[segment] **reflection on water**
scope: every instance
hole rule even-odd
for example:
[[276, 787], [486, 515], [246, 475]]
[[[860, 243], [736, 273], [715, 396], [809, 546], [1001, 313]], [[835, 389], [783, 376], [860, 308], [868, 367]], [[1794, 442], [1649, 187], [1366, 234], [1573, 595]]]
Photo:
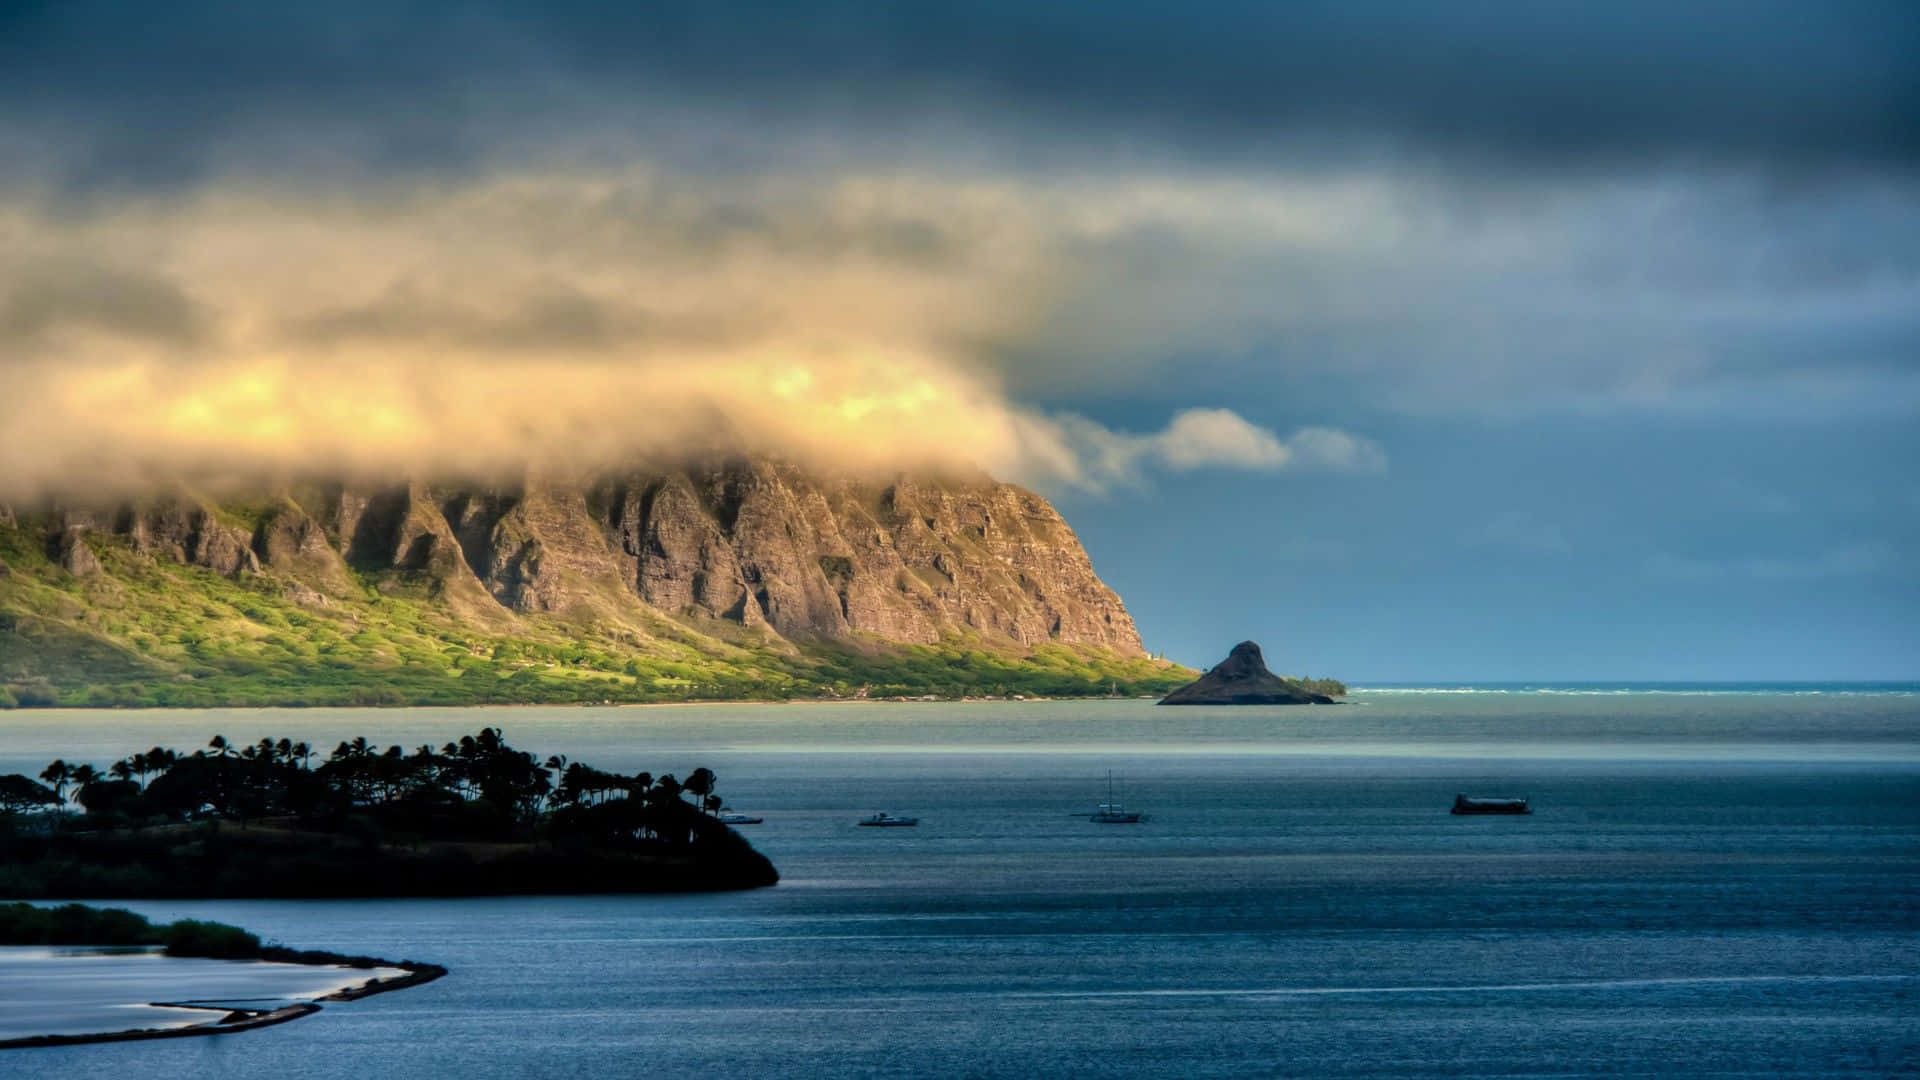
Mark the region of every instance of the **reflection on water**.
[[[1, 720], [0, 772], [62, 756], [104, 764], [133, 747], [287, 735], [325, 745], [357, 733], [410, 746], [496, 723], [524, 747], [622, 770], [715, 768], [724, 797], [767, 821], [743, 830], [784, 872], [779, 888], [718, 896], [510, 898], [439, 901], [130, 903], [152, 919], [216, 918], [298, 946], [447, 963], [448, 979], [233, 1038], [16, 1052], [0, 1065], [23, 1078], [141, 1070], [165, 1076], [502, 1077], [659, 1073], [705, 1077], [1378, 1074], [1911, 1072], [1920, 1062], [1920, 704], [1910, 695], [1398, 695], [1333, 709], [1157, 710], [1137, 703], [837, 706], [19, 716]], [[1530, 797], [1531, 818], [1458, 818], [1446, 813], [1456, 792]], [[1152, 813], [1144, 826], [1100, 826], [1076, 816], [1103, 800], [1110, 767], [1126, 803]], [[852, 822], [877, 808], [920, 817], [918, 829], [862, 830]]]

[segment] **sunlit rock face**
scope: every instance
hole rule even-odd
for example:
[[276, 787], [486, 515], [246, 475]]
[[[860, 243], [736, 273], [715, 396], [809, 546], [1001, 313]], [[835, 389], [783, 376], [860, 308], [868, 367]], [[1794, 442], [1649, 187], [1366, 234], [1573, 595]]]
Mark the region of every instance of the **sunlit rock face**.
[[818, 474], [766, 459], [737, 459], [603, 480], [588, 496], [606, 533], [614, 539], [627, 578], [638, 595], [669, 612], [691, 607], [706, 616], [768, 626], [787, 637], [840, 637], [858, 631], [901, 642], [930, 642], [959, 629], [1032, 647], [1050, 641], [1108, 647], [1133, 656], [1142, 652], [1137, 631], [1117, 596], [1098, 578], [1076, 536], [1050, 504], [1032, 492], [985, 477], [859, 479]]
[[128, 535], [137, 551], [213, 570], [227, 576], [260, 569], [260, 562], [251, 547], [248, 534], [222, 521], [214, 507], [184, 498], [168, 497], [143, 505], [125, 506], [115, 521], [115, 531]]
[[77, 526], [67, 526], [56, 531], [48, 540], [48, 556], [70, 574], [77, 578], [89, 577], [99, 573], [101, 568], [97, 559], [86, 545], [84, 539], [85, 529]]
[[[982, 474], [873, 478], [829, 474], [766, 458], [741, 456], [619, 470], [574, 483], [527, 479], [503, 485], [414, 482], [376, 486], [341, 483], [292, 485], [252, 499], [211, 502], [182, 496], [114, 509], [61, 525], [77, 535], [87, 527], [118, 533], [148, 557], [198, 565], [229, 575], [260, 573], [281, 576], [316, 603], [364, 579], [427, 581], [436, 600], [490, 622], [517, 611], [619, 619], [644, 613], [766, 631], [794, 640], [832, 640], [866, 635], [899, 643], [931, 643], [956, 632], [1023, 648], [1052, 643], [1101, 647], [1129, 657], [1144, 654], [1137, 631], [1118, 596], [1099, 579], [1073, 531], [1045, 498]], [[52, 537], [76, 573], [97, 572], [79, 541]]]

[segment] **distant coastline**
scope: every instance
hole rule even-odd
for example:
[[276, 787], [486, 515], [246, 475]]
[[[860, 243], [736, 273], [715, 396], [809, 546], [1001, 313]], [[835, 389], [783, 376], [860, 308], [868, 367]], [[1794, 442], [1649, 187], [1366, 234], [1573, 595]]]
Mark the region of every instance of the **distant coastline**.
[[[321, 708], [416, 708], [577, 707], [779, 704], [851, 704], [869, 702], [1014, 702], [1052, 700], [1088, 701], [1159, 697], [1191, 676], [1190, 670], [1157, 660], [1158, 667], [1146, 677], [1136, 673], [1113, 678], [1107, 668], [1093, 667], [1094, 676], [1045, 674], [1033, 678], [1017, 673], [991, 683], [997, 687], [1012, 684], [1026, 689], [985, 689], [978, 685], [929, 691], [923, 687], [940, 683], [888, 684], [879, 691], [825, 692], [807, 686], [736, 695], [650, 693], [635, 694], [604, 687], [607, 697], [579, 691], [521, 685], [523, 696], [502, 696], [495, 685], [471, 696], [441, 693], [437, 688], [376, 694], [336, 693], [337, 687], [289, 683], [234, 689], [173, 685], [142, 689], [138, 696], [108, 695], [44, 686], [29, 691], [20, 684], [0, 685], [0, 715], [13, 711], [52, 709], [108, 709], [134, 711], [150, 709]], [[4, 616], [0, 616], [0, 634], [5, 632]]]
[[[851, 706], [914, 704], [1093, 704], [1105, 702], [1159, 700], [1155, 693], [1072, 695], [922, 695], [768, 698], [758, 697], [633, 701], [626, 700], [530, 702], [492, 702], [456, 704], [433, 701], [368, 704], [295, 703], [195, 704], [129, 704], [55, 703], [0, 708], [0, 725], [9, 713], [56, 712], [122, 712], [132, 714], [153, 712], [254, 711], [400, 712], [427, 709], [513, 713], [534, 710], [619, 708], [625, 710], [652, 710], [708, 707]], [[1533, 681], [1457, 682], [1423, 681], [1356, 683], [1348, 685], [1348, 698], [1374, 694], [1561, 694], [1565, 695], [1688, 694], [1698, 695], [1799, 694], [1920, 695], [1920, 680], [1874, 680], [1870, 681], [1692, 682], [1679, 681], [1561, 682]]]
[[654, 709], [714, 706], [856, 706], [886, 704], [1027, 704], [1047, 702], [1070, 702], [1081, 703], [1160, 699], [1157, 693], [1127, 694], [1045, 695], [911, 695], [858, 697], [730, 698], [630, 701], [608, 699], [597, 701], [568, 700], [549, 702], [486, 702], [470, 704], [451, 704], [435, 701], [365, 704], [322, 704], [307, 702], [280, 704], [116, 704], [60, 703], [0, 707], [0, 724], [8, 713], [103, 711], [116, 712], [274, 710], [376, 711], [391, 712], [420, 709], [500, 710], [617, 708], [626, 709]]

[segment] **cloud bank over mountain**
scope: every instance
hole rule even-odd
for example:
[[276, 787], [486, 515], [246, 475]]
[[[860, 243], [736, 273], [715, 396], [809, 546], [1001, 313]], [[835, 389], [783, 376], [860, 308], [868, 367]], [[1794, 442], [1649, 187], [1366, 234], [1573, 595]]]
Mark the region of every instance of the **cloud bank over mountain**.
[[1356, 435], [1310, 431], [1281, 436], [1223, 409], [1183, 412], [1161, 433], [1116, 431], [1070, 412], [1023, 405], [979, 342], [1020, 338], [1077, 277], [1068, 249], [1105, 227], [1078, 219], [1056, 224], [1020, 193], [950, 184], [844, 177], [829, 183], [754, 181], [743, 191], [630, 166], [591, 174], [486, 177], [464, 185], [418, 184], [315, 200], [283, 188], [250, 191], [238, 182], [66, 216], [16, 201], [0, 217], [8, 239], [0, 274], [17, 284], [0, 303], [9, 390], [0, 404], [0, 484], [17, 494], [76, 485], [136, 485], [153, 476], [311, 470], [492, 472], [523, 467], [573, 469], [616, 464], [626, 457], [727, 446], [858, 468], [975, 466], [1042, 484], [1096, 488], [1139, 477], [1142, 468], [1379, 468], [1382, 452]]

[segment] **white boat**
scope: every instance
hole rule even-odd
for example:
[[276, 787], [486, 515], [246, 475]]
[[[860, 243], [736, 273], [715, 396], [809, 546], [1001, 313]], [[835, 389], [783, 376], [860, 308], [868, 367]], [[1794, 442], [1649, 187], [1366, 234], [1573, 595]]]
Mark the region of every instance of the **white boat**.
[[870, 816], [859, 820], [856, 824], [863, 827], [906, 827], [917, 826], [919, 820], [915, 817], [897, 816], [882, 812], [877, 812]]
[[1142, 812], [1126, 810], [1114, 797], [1111, 770], [1107, 775], [1109, 801], [1098, 805], [1089, 818], [1090, 822], [1105, 824], [1128, 824], [1141, 823], [1147, 819]]
[[735, 812], [721, 812], [718, 816], [719, 822], [729, 825], [750, 825], [764, 823], [762, 817]]

